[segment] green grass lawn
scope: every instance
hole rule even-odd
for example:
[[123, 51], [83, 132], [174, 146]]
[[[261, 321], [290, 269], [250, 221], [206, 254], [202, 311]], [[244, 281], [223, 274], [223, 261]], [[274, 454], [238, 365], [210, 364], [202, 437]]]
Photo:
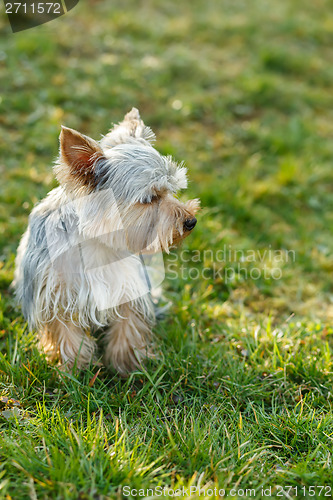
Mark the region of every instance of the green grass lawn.
[[[280, 0], [276, 2], [235, 0], [152, 1], [116, 0], [112, 2], [85, 0], [64, 17], [43, 26], [13, 35], [3, 14], [0, 19], [1, 33], [0, 58], [0, 199], [0, 390], [0, 499], [102, 499], [126, 497], [122, 485], [133, 489], [194, 487], [223, 489], [234, 498], [245, 498], [243, 491], [253, 489], [259, 499], [263, 488], [275, 498], [331, 498], [333, 427], [333, 286], [333, 169], [333, 0]], [[9, 288], [13, 276], [15, 251], [33, 205], [56, 185], [51, 166], [56, 154], [61, 123], [98, 139], [133, 106], [138, 107], [146, 123], [157, 132], [157, 149], [187, 163], [191, 183], [185, 197], [200, 197], [203, 205], [196, 229], [179, 250], [165, 260], [168, 270], [164, 288], [171, 309], [155, 329], [157, 358], [125, 380], [95, 365], [83, 373], [62, 374], [38, 352], [35, 335], [29, 331]]]

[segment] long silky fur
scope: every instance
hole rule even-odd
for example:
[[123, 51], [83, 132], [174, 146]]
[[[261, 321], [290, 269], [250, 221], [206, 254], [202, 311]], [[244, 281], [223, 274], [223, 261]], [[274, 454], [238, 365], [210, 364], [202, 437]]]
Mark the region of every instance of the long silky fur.
[[[63, 362], [81, 354], [81, 365], [87, 364], [94, 354], [93, 339], [88, 340], [84, 336], [100, 327], [109, 327], [109, 340], [106, 346], [106, 361], [112, 363], [122, 374], [136, 366], [135, 348], [143, 355], [155, 317], [148, 284], [142, 270], [139, 253], [155, 253], [160, 250], [169, 251], [170, 246], [184, 238], [184, 220], [194, 216], [200, 205], [196, 199], [182, 205], [173, 194], [187, 186], [186, 169], [169, 158], [161, 156], [152, 146], [153, 134], [143, 123], [136, 109], [127, 114], [122, 123], [117, 126], [98, 143], [70, 129], [63, 130], [63, 134], [78, 134], [82, 143], [67, 152], [63, 146], [54, 169], [61, 186], [51, 191], [33, 210], [30, 216], [28, 229], [22, 238], [17, 252], [15, 278], [16, 295], [31, 329], [39, 330], [45, 349], [59, 354]], [[82, 162], [89, 156], [91, 150], [91, 156], [84, 171]], [[126, 340], [121, 338], [122, 326], [125, 334]], [[82, 346], [78, 345], [82, 331]]]

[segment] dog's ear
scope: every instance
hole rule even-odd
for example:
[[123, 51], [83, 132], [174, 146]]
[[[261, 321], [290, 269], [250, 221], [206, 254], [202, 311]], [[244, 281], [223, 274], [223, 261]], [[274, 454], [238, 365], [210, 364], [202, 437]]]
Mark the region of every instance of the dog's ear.
[[150, 141], [155, 139], [155, 135], [150, 128], [146, 126], [140, 116], [138, 109], [132, 107], [132, 110], [125, 115], [123, 122], [120, 123], [127, 131], [130, 137], [142, 138]]
[[60, 183], [75, 188], [84, 186], [93, 190], [96, 185], [95, 168], [96, 162], [104, 156], [101, 148], [97, 142], [90, 138], [72, 129], [62, 126], [60, 137], [60, 156], [55, 168], [56, 177]]
[[118, 124], [112, 128], [106, 136], [102, 139], [101, 143], [105, 148], [114, 146], [118, 144], [123, 144], [129, 142], [131, 138], [142, 139], [146, 140], [147, 142], [152, 143], [155, 141], [155, 135], [151, 129], [145, 125], [143, 121], [140, 116], [139, 112], [136, 108], [132, 108], [132, 110], [125, 115], [123, 121]]

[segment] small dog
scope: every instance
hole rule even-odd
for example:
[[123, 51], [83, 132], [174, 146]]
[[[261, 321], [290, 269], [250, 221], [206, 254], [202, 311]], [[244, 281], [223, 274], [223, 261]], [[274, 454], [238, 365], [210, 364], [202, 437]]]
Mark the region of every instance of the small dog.
[[155, 137], [151, 129], [145, 126], [137, 110], [133, 108], [119, 125], [114, 126], [99, 143], [69, 128], [63, 127], [60, 136], [60, 153], [54, 169], [60, 186], [52, 191], [31, 212], [28, 228], [21, 240], [17, 254], [14, 284], [17, 296], [30, 328], [39, 331], [41, 346], [54, 358], [58, 358], [65, 368], [87, 366], [96, 354], [96, 339], [92, 334], [100, 328], [104, 330], [103, 362], [107, 366], [112, 365], [122, 376], [139, 366], [144, 358], [151, 354], [149, 346], [155, 316], [147, 272], [142, 256], [165, 251], [189, 235], [196, 224], [195, 215], [199, 207], [199, 200], [192, 200], [183, 205], [174, 195], [179, 190], [187, 187], [186, 170], [182, 165], [178, 166], [170, 157], [161, 156], [152, 145]]

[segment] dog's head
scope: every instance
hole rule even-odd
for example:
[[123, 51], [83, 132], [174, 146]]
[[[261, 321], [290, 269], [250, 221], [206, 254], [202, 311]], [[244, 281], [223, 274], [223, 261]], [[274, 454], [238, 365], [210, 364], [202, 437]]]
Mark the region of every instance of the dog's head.
[[199, 207], [199, 200], [191, 200], [183, 204], [175, 196], [178, 191], [187, 187], [186, 170], [183, 165], [178, 165], [169, 157], [161, 156], [152, 145], [155, 137], [151, 129], [145, 126], [137, 110], [133, 108], [119, 125], [115, 126], [99, 143], [69, 128], [63, 127], [60, 136], [60, 155], [55, 167], [56, 176], [70, 197], [75, 201], [79, 216], [80, 231], [90, 237], [96, 237], [111, 247], [121, 249], [126, 248], [135, 252], [155, 252], [162, 249], [168, 252], [169, 248], [188, 236], [196, 224], [195, 215]]

